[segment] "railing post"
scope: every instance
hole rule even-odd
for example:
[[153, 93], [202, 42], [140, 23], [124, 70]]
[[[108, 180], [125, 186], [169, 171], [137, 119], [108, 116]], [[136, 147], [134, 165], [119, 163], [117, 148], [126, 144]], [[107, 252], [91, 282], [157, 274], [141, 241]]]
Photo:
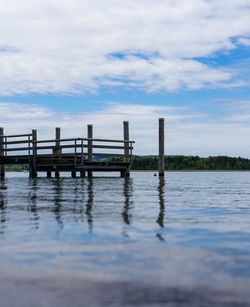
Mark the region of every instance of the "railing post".
[[[90, 140], [88, 140], [88, 161], [92, 161], [92, 155], [93, 151], [92, 146], [92, 141]], [[93, 137], [93, 125], [88, 125], [87, 128], [87, 138], [92, 139]], [[92, 177], [92, 171], [88, 171], [88, 177]]]
[[164, 158], [164, 118], [159, 118], [159, 158], [158, 162], [159, 176], [164, 176], [165, 163]]
[[[84, 147], [83, 139], [81, 139], [81, 165], [83, 168], [84, 160], [84, 149], [83, 145]], [[82, 169], [80, 172], [80, 177], [83, 178], [86, 176], [85, 172], [86, 171]]]
[[[57, 154], [59, 155], [61, 154], [60, 143], [61, 128], [57, 127], [55, 129], [55, 137], [56, 141], [55, 143], [55, 147], [53, 151], [53, 154]], [[60, 172], [56, 170], [55, 171], [55, 178], [59, 178], [60, 176]]]
[[[3, 137], [4, 133], [4, 128], [1, 127], [0, 130], [0, 159], [4, 158], [4, 135]], [[0, 167], [0, 177], [3, 178], [5, 177], [5, 171], [4, 164], [1, 164]]]
[[37, 140], [37, 130], [32, 130], [32, 158], [30, 162], [30, 167], [29, 174], [31, 178], [37, 177], [36, 163], [37, 153], [37, 143], [35, 143]]
[[[128, 121], [124, 121], [123, 124], [123, 128], [124, 140], [127, 141], [129, 140], [129, 123]], [[127, 142], [125, 143], [124, 141], [124, 153], [125, 157], [124, 160], [126, 163], [130, 163], [129, 150], [129, 143]], [[125, 176], [130, 176], [130, 167], [129, 165], [126, 169]], [[124, 172], [121, 172], [121, 176], [123, 177], [124, 176]]]

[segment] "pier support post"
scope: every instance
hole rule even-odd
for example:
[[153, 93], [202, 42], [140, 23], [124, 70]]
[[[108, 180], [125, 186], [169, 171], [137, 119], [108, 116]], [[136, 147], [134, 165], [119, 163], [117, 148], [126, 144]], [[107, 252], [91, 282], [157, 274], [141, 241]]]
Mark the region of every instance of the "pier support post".
[[[52, 153], [57, 154], [59, 155], [61, 153], [60, 146], [60, 142], [61, 128], [57, 127], [55, 129], [55, 139], [56, 139], [54, 152]], [[60, 176], [60, 172], [56, 170], [55, 173], [55, 178], [59, 178]]]
[[126, 177], [126, 170], [121, 170], [120, 173], [121, 178], [122, 177]]
[[33, 178], [37, 177], [36, 162], [37, 150], [37, 143], [35, 143], [37, 140], [37, 130], [32, 130], [32, 161], [30, 161], [30, 166], [29, 175], [32, 179]]
[[[92, 146], [92, 141], [90, 140], [88, 140], [88, 161], [92, 161], [92, 155], [93, 151]], [[93, 137], [93, 125], [88, 125], [87, 128], [87, 138], [92, 139]], [[88, 171], [88, 177], [92, 177], [92, 171]]]
[[85, 171], [80, 171], [80, 176], [81, 178], [85, 178], [86, 176], [86, 175]]
[[51, 178], [51, 171], [47, 171], [47, 178]]
[[[129, 140], [129, 123], [128, 121], [124, 121], [123, 124], [123, 128], [124, 140], [127, 141]], [[127, 143], [124, 142], [124, 154], [125, 156], [124, 161], [128, 163], [130, 162], [129, 151], [129, 143], [125, 142]], [[125, 176], [130, 176], [130, 167], [128, 166], [125, 173]], [[121, 177], [123, 177], [122, 171], [121, 173]]]
[[[3, 138], [4, 132], [4, 128], [1, 127], [0, 130], [0, 158], [4, 158], [4, 136]], [[3, 178], [5, 177], [5, 171], [4, 164], [1, 164], [0, 167], [0, 177]]]
[[164, 118], [159, 118], [159, 158], [158, 162], [159, 176], [164, 176], [165, 163], [164, 158]]
[[76, 178], [76, 171], [72, 171], [71, 174], [72, 178]]

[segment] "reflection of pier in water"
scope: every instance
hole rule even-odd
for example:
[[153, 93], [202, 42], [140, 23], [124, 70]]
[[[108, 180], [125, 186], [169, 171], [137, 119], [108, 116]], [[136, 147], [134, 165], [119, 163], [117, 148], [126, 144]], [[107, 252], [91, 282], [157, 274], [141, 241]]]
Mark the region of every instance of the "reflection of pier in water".
[[[165, 209], [164, 192], [165, 181], [164, 177], [161, 177], [160, 175], [159, 180], [158, 188], [159, 204], [160, 209], [159, 212], [158, 217], [156, 221], [158, 225], [162, 228], [164, 228], [164, 223]], [[164, 241], [164, 239], [160, 233], [159, 232], [155, 235], [160, 239], [158, 240]]]
[[[98, 218], [100, 211], [97, 215], [93, 214], [95, 193], [98, 193], [94, 189], [95, 183], [97, 183], [96, 178], [88, 177], [86, 178], [67, 179], [61, 178], [51, 180], [36, 178], [29, 179], [29, 185], [26, 198], [28, 202], [27, 207], [17, 206], [16, 210], [27, 210], [28, 214], [29, 224], [32, 231], [36, 231], [39, 227], [41, 216], [46, 212], [53, 216], [53, 214], [59, 231], [63, 229], [65, 224], [69, 223], [82, 224], [87, 223], [88, 231], [91, 235], [94, 230], [94, 218]], [[116, 189], [119, 197], [123, 195], [120, 214], [123, 224], [121, 231], [121, 236], [129, 238], [129, 230], [132, 223], [133, 193], [133, 178], [129, 177], [121, 178], [116, 178], [112, 184], [120, 186], [120, 188]], [[164, 228], [165, 207], [164, 192], [165, 181], [164, 177], [159, 177], [158, 185], [157, 189], [158, 193], [159, 211], [156, 222], [160, 227], [156, 234], [157, 239], [164, 241], [160, 228]], [[8, 222], [7, 213], [7, 195], [8, 191], [3, 191], [0, 191], [0, 235], [5, 233]], [[101, 212], [105, 216], [109, 212], [105, 210]], [[4, 186], [5, 184], [4, 179], [0, 182]], [[45, 191], [43, 188], [42, 180], [45, 184]], [[117, 213], [117, 206], [113, 211]], [[110, 193], [115, 193], [111, 188]], [[46, 186], [49, 181], [49, 187]]]
[[62, 229], [64, 228], [61, 211], [62, 204], [61, 206], [62, 198], [62, 188], [61, 179], [55, 179], [54, 182], [55, 195], [54, 200], [54, 207], [53, 211], [55, 215], [55, 218], [57, 222], [60, 229]]
[[85, 213], [87, 217], [87, 220], [89, 229], [89, 233], [93, 233], [93, 218], [92, 214], [93, 200], [93, 179], [90, 177], [88, 177], [88, 183], [87, 192], [88, 198], [86, 204], [86, 209]]
[[[5, 232], [7, 218], [6, 215], [6, 207], [7, 203], [5, 195], [5, 191], [0, 191], [0, 235], [3, 235]], [[2, 178], [0, 180], [1, 185], [4, 186], [5, 186], [5, 180], [6, 179]]]
[[122, 231], [122, 235], [129, 238], [129, 236], [126, 230], [126, 225], [130, 225], [132, 221], [132, 215], [130, 211], [131, 207], [132, 207], [133, 203], [131, 200], [131, 198], [133, 190], [133, 179], [129, 177], [125, 177], [127, 178], [124, 178], [123, 188], [124, 200], [124, 205], [122, 213], [121, 212], [125, 226]]
[[37, 180], [35, 177], [34, 179], [30, 179], [30, 189], [28, 199], [28, 204], [27, 211], [31, 213], [30, 216], [30, 221], [32, 226], [32, 230], [36, 229], [35, 230], [39, 229], [39, 218], [37, 206], [37, 191], [38, 189]]

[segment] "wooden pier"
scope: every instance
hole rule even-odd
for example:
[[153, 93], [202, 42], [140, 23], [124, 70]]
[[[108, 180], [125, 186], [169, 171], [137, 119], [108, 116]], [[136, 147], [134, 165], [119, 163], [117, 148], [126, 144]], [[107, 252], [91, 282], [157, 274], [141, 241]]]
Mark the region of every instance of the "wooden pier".
[[[48, 178], [51, 178], [53, 173], [57, 179], [61, 172], [71, 172], [72, 177], [76, 177], [79, 172], [80, 177], [85, 177], [86, 173], [90, 178], [93, 172], [120, 172], [121, 177], [129, 176], [132, 156], [133, 145], [134, 141], [129, 140], [129, 125], [127, 121], [123, 121], [123, 128], [124, 136], [123, 140], [103, 139], [99, 139], [93, 138], [93, 126], [88, 124], [87, 131], [88, 131], [87, 138], [61, 138], [61, 130], [57, 127], [55, 130], [55, 139], [38, 140], [37, 134], [37, 130], [32, 130], [32, 133], [28, 134], [4, 135], [4, 129], [0, 127], [0, 176], [5, 177], [4, 165], [19, 164], [25, 164], [29, 165], [29, 173], [30, 177], [37, 177], [38, 172], [46, 172]], [[114, 161], [111, 161], [110, 157], [115, 157]]]

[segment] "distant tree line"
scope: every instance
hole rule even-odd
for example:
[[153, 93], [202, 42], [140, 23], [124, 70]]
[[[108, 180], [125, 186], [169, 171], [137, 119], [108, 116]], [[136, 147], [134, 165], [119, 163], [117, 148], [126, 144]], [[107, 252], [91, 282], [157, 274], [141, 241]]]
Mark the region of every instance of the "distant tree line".
[[23, 171], [28, 169], [29, 168], [28, 165], [23, 164], [19, 164], [17, 165], [5, 165], [5, 170], [8, 171]]
[[[243, 158], [239, 157], [217, 156], [211, 156], [203, 158], [197, 156], [192, 156], [174, 155], [172, 156], [165, 156], [165, 169], [168, 170], [250, 170], [250, 159]], [[133, 156], [131, 167], [132, 170], [158, 170], [158, 156]], [[28, 170], [29, 166], [27, 165], [6, 165], [5, 168], [8, 171], [21, 171]], [[103, 157], [99, 160], [112, 161], [122, 161], [122, 158], [111, 158]]]
[[[211, 156], [204, 158], [197, 156], [185, 156], [180, 155], [176, 156], [165, 156], [165, 169], [168, 170], [250, 170], [250, 159], [243, 158], [239, 157], [217, 156]], [[131, 170], [156, 170], [158, 167], [158, 156], [134, 156], [132, 161]]]

